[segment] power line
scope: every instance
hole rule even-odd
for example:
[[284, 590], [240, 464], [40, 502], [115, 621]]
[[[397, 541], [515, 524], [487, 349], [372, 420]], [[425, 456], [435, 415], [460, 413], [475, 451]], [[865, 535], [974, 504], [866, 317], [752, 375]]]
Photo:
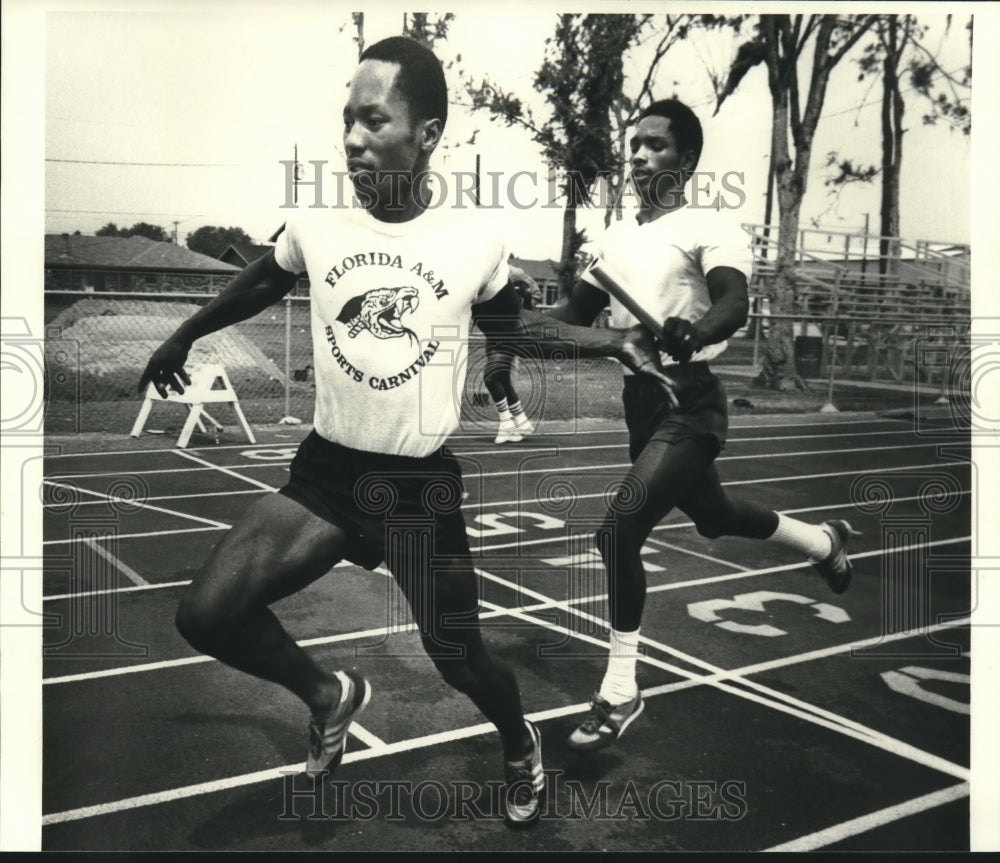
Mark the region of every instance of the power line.
[[[127, 215], [144, 216], [173, 217], [177, 215], [176, 213], [160, 213], [140, 211], [132, 211], [110, 210], [104, 211], [92, 210], [45, 208], [45, 212], [50, 213], [65, 213], [86, 214], [109, 215]], [[189, 219], [199, 217], [196, 215], [186, 217]]]
[[236, 167], [259, 167], [261, 163], [160, 163], [92, 160], [46, 158], [45, 162], [73, 164], [124, 166], [176, 167], [211, 168]]

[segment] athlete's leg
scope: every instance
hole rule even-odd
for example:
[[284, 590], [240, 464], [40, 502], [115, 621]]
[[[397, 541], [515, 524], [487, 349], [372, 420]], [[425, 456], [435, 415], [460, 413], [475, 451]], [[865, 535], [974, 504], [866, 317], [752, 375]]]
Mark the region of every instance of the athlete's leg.
[[643, 710], [643, 704], [636, 681], [639, 633], [646, 593], [646, 578], [640, 552], [652, 528], [702, 479], [716, 452], [716, 445], [688, 437], [675, 443], [652, 440], [639, 452], [595, 537], [607, 574], [611, 629], [608, 665], [599, 689], [591, 700], [591, 710], [569, 738], [569, 747], [580, 750], [594, 750], [611, 744]]
[[492, 399], [500, 411], [499, 405], [503, 404], [505, 411], [511, 403], [520, 401], [518, 395], [513, 385], [511, 376], [513, 361], [513, 356], [508, 352], [495, 349], [487, 344], [487, 363], [484, 375], [484, 383]]
[[286, 632], [268, 605], [301, 589], [324, 574], [343, 556], [350, 539], [341, 529], [311, 513], [300, 504], [281, 494], [270, 494], [255, 503], [221, 540], [181, 601], [175, 621], [182, 635], [198, 650], [244, 672], [282, 685], [303, 700], [316, 716], [329, 712], [340, 695], [341, 686], [333, 676], [323, 670]]
[[404, 560], [386, 562], [407, 599], [418, 626], [424, 648], [447, 683], [469, 697], [490, 722], [496, 726], [502, 738], [505, 761], [524, 759], [531, 752], [532, 742], [524, 720], [518, 686], [513, 671], [490, 655], [483, 641], [478, 615], [478, 586], [469, 557], [459, 556], [430, 562], [416, 560], [411, 556]]
[[607, 571], [609, 594], [609, 611], [612, 628], [621, 631], [634, 631], [640, 627], [646, 592], [646, 577], [640, 554], [643, 545], [653, 527], [662, 519], [701, 482], [714, 457], [714, 447], [697, 439], [685, 439], [675, 443], [654, 440], [649, 442], [638, 455], [619, 492], [606, 513], [604, 521], [595, 538]]
[[712, 538], [728, 535], [759, 539], [769, 539], [807, 555], [812, 560], [821, 560], [831, 552], [831, 536], [822, 526], [811, 524], [779, 514], [773, 510], [753, 502], [728, 497], [721, 484], [716, 468], [713, 464], [706, 473], [705, 480], [690, 492], [679, 504], [679, 508], [691, 517], [701, 535]]
[[755, 503], [736, 498], [730, 498], [722, 487], [715, 463], [708, 466], [701, 482], [692, 487], [678, 502], [678, 507], [690, 517], [701, 535], [710, 538], [729, 535], [760, 539], [766, 539], [774, 533], [778, 523], [778, 515], [772, 510]]
[[512, 380], [512, 369], [514, 365], [514, 357], [506, 351], [494, 349], [487, 345], [487, 366], [484, 376], [484, 381], [498, 413], [499, 427], [494, 443], [515, 442], [522, 440], [524, 435], [531, 434], [535, 429], [524, 413], [519, 397]]
[[853, 532], [848, 522], [840, 520], [828, 521], [821, 525], [810, 524], [777, 512], [754, 502], [730, 498], [722, 487], [716, 469], [713, 464], [706, 472], [704, 480], [679, 502], [679, 507], [691, 517], [701, 535], [711, 538], [727, 535], [772, 541], [805, 555], [835, 593], [843, 593], [849, 585], [852, 574], [852, 566], [846, 552], [848, 538]]

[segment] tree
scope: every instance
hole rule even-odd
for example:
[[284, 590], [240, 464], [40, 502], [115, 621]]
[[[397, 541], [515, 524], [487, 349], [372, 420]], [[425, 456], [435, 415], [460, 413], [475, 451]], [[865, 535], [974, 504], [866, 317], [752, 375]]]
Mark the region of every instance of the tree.
[[215, 258], [219, 257], [229, 245], [252, 244], [253, 240], [241, 227], [232, 227], [226, 228], [214, 226], [203, 226], [186, 236], [186, 244], [189, 249]]
[[[944, 70], [934, 52], [927, 48], [922, 39], [915, 41], [914, 48], [922, 55], [909, 63], [910, 82], [915, 90], [932, 102], [930, 113], [922, 116], [924, 124], [933, 125], [941, 118], [968, 137], [971, 131], [971, 114], [965, 103], [972, 79], [972, 56], [973, 18], [970, 14], [966, 24], [968, 35], [968, 62], [957, 74]], [[949, 15], [945, 17], [949, 31], [953, 16]], [[943, 79], [943, 87], [937, 89], [934, 82]]]
[[95, 232], [95, 236], [123, 237], [142, 236], [152, 240], [170, 242], [171, 238], [163, 227], [144, 222], [137, 222], [130, 228], [118, 228], [115, 222], [109, 222]]
[[538, 130], [536, 138], [549, 162], [562, 170], [565, 202], [560, 262], [557, 271], [561, 292], [568, 296], [576, 279], [576, 256], [584, 239], [576, 226], [577, 209], [589, 201], [589, 191], [599, 176], [611, 174], [618, 160], [612, 146], [611, 111], [616, 99], [620, 99], [624, 75], [623, 56], [641, 26], [639, 19], [630, 15], [568, 15], [561, 15], [544, 61], [536, 76], [535, 88], [545, 94], [552, 111], [551, 120]]
[[[401, 34], [409, 36], [433, 49], [436, 41], [447, 39], [448, 28], [454, 19], [454, 13], [447, 13], [439, 15], [424, 12], [420, 13], [403, 13]], [[358, 56], [360, 57], [366, 46], [364, 34], [364, 12], [352, 12], [351, 17], [351, 22], [355, 31], [353, 40], [358, 47]]]
[[144, 222], [137, 222], [128, 231], [127, 236], [142, 236], [157, 241], [166, 242], [170, 242], [171, 238], [165, 229], [160, 226]]
[[[942, 68], [935, 54], [924, 44], [928, 28], [919, 24], [915, 16], [879, 15], [874, 27], [875, 38], [867, 45], [859, 61], [859, 81], [880, 74], [882, 82], [881, 125], [881, 167], [855, 165], [849, 160], [838, 161], [837, 153], [830, 153], [828, 165], [837, 164], [837, 174], [826, 180], [827, 185], [840, 189], [852, 182], [872, 182], [877, 175], [881, 177], [879, 272], [894, 274], [898, 268], [900, 224], [900, 182], [903, 153], [904, 82], [903, 59], [909, 56], [907, 67], [911, 88], [930, 101], [930, 113], [923, 116], [924, 124], [933, 124], [941, 117], [968, 136], [970, 130], [971, 115], [960, 92], [971, 85], [971, 16], [967, 25], [970, 35], [969, 64], [956, 76]], [[945, 86], [940, 90], [934, 84], [942, 79]]]
[[433, 49], [436, 41], [446, 39], [449, 26], [454, 19], [454, 13], [446, 13], [442, 15], [435, 16], [425, 12], [421, 13], [414, 12], [412, 13], [404, 13], [402, 34], [409, 36], [421, 42], [429, 48]]
[[[729, 77], [717, 100], [716, 112], [750, 69], [762, 62], [766, 65], [772, 104], [772, 165], [779, 201], [779, 233], [771, 309], [773, 313], [760, 373], [756, 382], [774, 389], [804, 388], [804, 384], [795, 372], [793, 362], [793, 329], [791, 320], [783, 317], [793, 311], [796, 286], [795, 256], [801, 205], [806, 190], [815, 132], [821, 115], [830, 73], [872, 25], [878, 16], [794, 15], [760, 15], [753, 40], [741, 47], [731, 67]], [[811, 38], [813, 45], [804, 107], [801, 103], [800, 75], [806, 47]]]

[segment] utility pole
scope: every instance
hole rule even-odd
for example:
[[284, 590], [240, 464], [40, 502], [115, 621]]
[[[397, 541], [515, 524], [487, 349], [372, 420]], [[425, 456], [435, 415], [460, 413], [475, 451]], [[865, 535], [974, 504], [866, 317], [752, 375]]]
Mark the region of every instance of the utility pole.
[[768, 177], [765, 202], [764, 231], [765, 243], [762, 250], [762, 258], [767, 258], [770, 234], [771, 232], [771, 223], [775, 178], [774, 154], [773, 147], [769, 157]]
[[353, 12], [351, 16], [357, 32], [355, 39], [358, 45], [358, 55], [359, 59], [364, 50], [364, 12]]
[[480, 161], [480, 155], [477, 151], [475, 158], [475, 170], [474, 193], [474, 198], [475, 204], [478, 208], [480, 205], [480, 170], [481, 166]]
[[174, 220], [173, 223], [174, 228], [173, 229], [173, 241], [176, 246], [178, 243], [178, 230], [179, 220]]
[[865, 274], [867, 269], [867, 251], [869, 228], [869, 220], [870, 214], [866, 212], [865, 215], [864, 238], [863, 247], [863, 253], [861, 269], [862, 274]]

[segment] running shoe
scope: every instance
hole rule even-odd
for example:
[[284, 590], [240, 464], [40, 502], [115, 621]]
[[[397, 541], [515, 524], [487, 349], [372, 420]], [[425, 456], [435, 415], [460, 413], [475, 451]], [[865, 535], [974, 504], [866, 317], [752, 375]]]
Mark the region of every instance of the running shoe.
[[533, 425], [530, 420], [524, 412], [521, 412], [513, 415], [513, 419], [516, 427], [523, 436], [526, 437], [532, 434], [535, 430]]
[[579, 751], [591, 751], [603, 748], [615, 742], [627, 728], [643, 711], [644, 704], [641, 694], [638, 690], [634, 698], [620, 705], [613, 706], [597, 693], [593, 694], [590, 701], [591, 710], [570, 736], [568, 742], [570, 747]]
[[334, 674], [341, 683], [341, 700], [328, 717], [311, 717], [309, 728], [310, 732], [310, 743], [305, 772], [314, 776], [328, 771], [332, 772], [340, 763], [346, 750], [348, 732], [351, 722], [366, 708], [371, 696], [371, 687], [365, 678], [353, 671], [339, 671]]
[[822, 528], [831, 538], [831, 551], [826, 557], [818, 561], [811, 561], [814, 568], [823, 576], [833, 593], [842, 594], [848, 589], [853, 573], [853, 567], [846, 553], [847, 543], [850, 536], [858, 534], [846, 520], [831, 520], [823, 523]]
[[501, 419], [497, 435], [494, 443], [499, 444], [507, 442], [518, 442], [522, 440], [523, 435], [512, 417], [508, 416]]
[[525, 760], [504, 763], [504, 777], [506, 785], [504, 799], [506, 823], [511, 826], [525, 826], [534, 822], [539, 816], [542, 797], [545, 787], [545, 776], [542, 765], [542, 749], [540, 732], [532, 722], [525, 720], [533, 743], [532, 753]]

